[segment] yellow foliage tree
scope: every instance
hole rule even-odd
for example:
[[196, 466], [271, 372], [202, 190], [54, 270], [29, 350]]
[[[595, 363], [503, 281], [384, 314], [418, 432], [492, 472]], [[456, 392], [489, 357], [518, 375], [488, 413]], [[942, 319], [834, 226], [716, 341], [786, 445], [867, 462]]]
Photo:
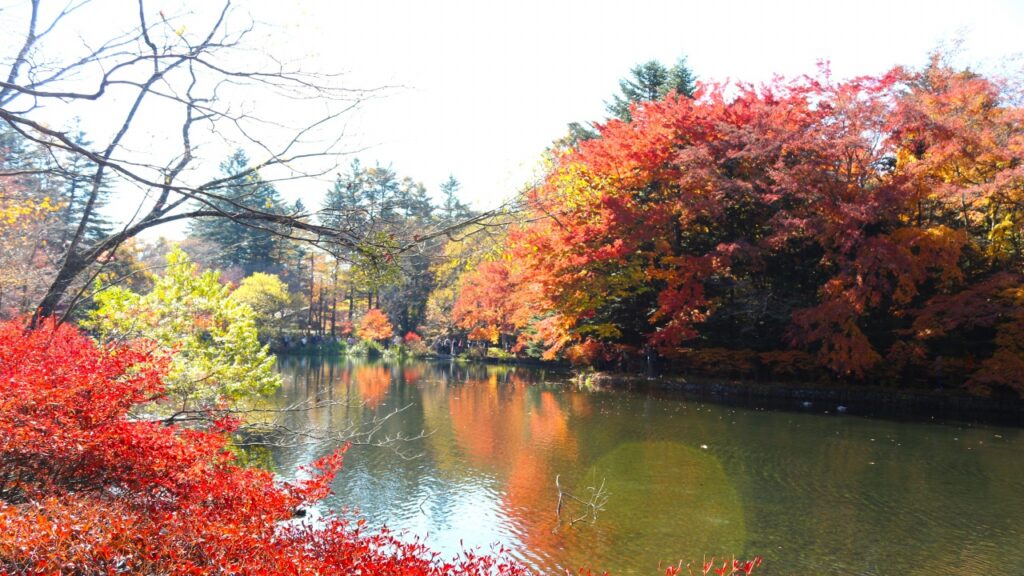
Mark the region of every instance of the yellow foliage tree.
[[44, 249], [47, 218], [54, 212], [60, 209], [60, 205], [53, 203], [49, 197], [39, 200], [23, 196], [16, 185], [9, 181], [0, 180], [0, 245], [3, 249], [0, 253], [0, 317], [8, 317], [27, 312], [49, 279], [48, 268], [44, 265], [47, 256]]
[[255, 313], [256, 325], [261, 339], [267, 339], [279, 335], [286, 315], [293, 299], [287, 288], [286, 284], [276, 275], [256, 272], [242, 280], [239, 286], [231, 293], [231, 298], [252, 308]]

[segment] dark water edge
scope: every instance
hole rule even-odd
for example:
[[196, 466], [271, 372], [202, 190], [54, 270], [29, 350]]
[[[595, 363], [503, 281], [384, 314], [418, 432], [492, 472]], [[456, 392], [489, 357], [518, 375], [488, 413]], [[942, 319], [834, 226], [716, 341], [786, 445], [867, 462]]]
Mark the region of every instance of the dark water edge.
[[652, 376], [607, 372], [580, 373], [575, 377], [578, 383], [600, 389], [614, 389], [667, 392], [681, 395], [685, 398], [733, 406], [832, 414], [845, 414], [889, 419], [923, 421], [955, 421], [971, 423], [1024, 427], [1024, 400], [1017, 398], [989, 398], [948, 391], [903, 390], [877, 387], [831, 386], [779, 383], [764, 383], [731, 379], [673, 376]]
[[[680, 395], [685, 398], [733, 406], [830, 414], [836, 413], [898, 420], [956, 422], [1024, 427], [1024, 399], [1011, 397], [990, 398], [970, 395], [958, 390], [897, 389], [884, 387], [759, 381], [720, 377], [692, 376], [677, 374], [650, 376], [636, 373], [574, 370], [567, 362], [527, 359], [461, 358], [443, 354], [402, 357], [402, 361], [423, 361], [443, 364], [450, 362], [465, 366], [482, 365], [539, 368], [563, 375], [579, 384], [599, 388], [660, 392]], [[338, 350], [294, 347], [274, 353], [284, 357], [301, 357], [339, 360], [356, 357], [343, 354]]]

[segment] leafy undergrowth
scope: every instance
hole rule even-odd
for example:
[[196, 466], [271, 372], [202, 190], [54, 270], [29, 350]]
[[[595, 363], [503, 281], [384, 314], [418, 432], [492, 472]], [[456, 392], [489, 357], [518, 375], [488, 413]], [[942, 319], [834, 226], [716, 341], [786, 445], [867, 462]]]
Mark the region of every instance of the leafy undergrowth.
[[[24, 330], [24, 324], [14, 321], [0, 324], [0, 574], [213, 574], [522, 575], [530, 572], [500, 548], [491, 555], [468, 551], [446, 560], [419, 541], [409, 541], [388, 530], [365, 532], [362, 521], [331, 515], [315, 527], [291, 521], [298, 509], [324, 497], [342, 462], [344, 448], [316, 462], [306, 470], [308, 479], [294, 483], [278, 483], [269, 472], [238, 466], [227, 447], [229, 434], [239, 422], [221, 419], [212, 429], [198, 430], [131, 418], [132, 407], [161, 398], [163, 377], [169, 361], [144, 343], [98, 346], [73, 327], [46, 324], [35, 330]], [[754, 563], [716, 566], [706, 564], [700, 574], [750, 574]], [[667, 575], [685, 574], [683, 565], [668, 568]]]

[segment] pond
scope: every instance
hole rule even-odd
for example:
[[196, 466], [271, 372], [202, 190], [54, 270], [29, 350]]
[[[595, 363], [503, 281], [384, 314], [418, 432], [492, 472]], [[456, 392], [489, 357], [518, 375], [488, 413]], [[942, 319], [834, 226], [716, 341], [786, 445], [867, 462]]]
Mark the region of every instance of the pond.
[[[546, 574], [584, 566], [624, 575], [662, 573], [666, 564], [712, 556], [765, 557], [762, 574], [906, 575], [1020, 573], [1024, 566], [1024, 430], [952, 423], [901, 422], [808, 411], [759, 410], [709, 404], [664, 393], [580, 390], [569, 383], [569, 374], [541, 369], [414, 362], [399, 364], [286, 357], [279, 361], [285, 384], [274, 399], [279, 407], [310, 399], [334, 401], [318, 409], [288, 413], [284, 418], [289, 426], [314, 428], [360, 426], [401, 409], [383, 422], [373, 439], [407, 437], [389, 447], [352, 446], [325, 507], [359, 510], [371, 527], [383, 524], [421, 537], [447, 555], [466, 547], [503, 544], [525, 563]], [[321, 444], [276, 448], [272, 452], [274, 470], [286, 478], [333, 447]], [[566, 497], [557, 515], [560, 489], [589, 502], [596, 491], [607, 500], [593, 518], [585, 505]]]

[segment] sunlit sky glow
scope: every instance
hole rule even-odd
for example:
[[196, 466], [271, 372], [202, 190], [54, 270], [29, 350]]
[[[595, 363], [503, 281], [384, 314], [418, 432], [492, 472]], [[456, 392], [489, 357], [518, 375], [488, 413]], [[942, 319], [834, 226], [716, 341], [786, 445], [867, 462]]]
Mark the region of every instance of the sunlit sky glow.
[[353, 1], [296, 3], [302, 8], [274, 10], [262, 2], [250, 3], [254, 16], [279, 23], [291, 48], [350, 72], [352, 81], [363, 86], [402, 85], [386, 98], [368, 103], [353, 120], [353, 144], [372, 147], [360, 157], [387, 164], [434, 189], [450, 172], [463, 182], [463, 192], [477, 207], [491, 207], [527, 183], [545, 146], [565, 133], [567, 122], [604, 119], [604, 105], [633, 64], [655, 58], [670, 64], [683, 54], [701, 79], [764, 81], [776, 74], [795, 75], [814, 72], [818, 60], [828, 60], [836, 77], [882, 72], [896, 64], [921, 65], [932, 49], [959, 38], [964, 41], [961, 63], [989, 67], [1023, 49], [1020, 33], [1024, 28], [1024, 2], [824, 2], [820, 1], [744, 2], [530, 0], [501, 3], [471, 0], [454, 2]]
[[[604, 119], [604, 105], [633, 64], [656, 58], [669, 65], [683, 54], [702, 80], [766, 81], [776, 74], [791, 76], [814, 72], [818, 61], [828, 60], [835, 77], [877, 73], [899, 64], [919, 67], [935, 47], [963, 41], [956, 63], [1000, 74], [1020, 71], [1021, 32], [1024, 28], [1024, 1], [883, 1], [841, 2], [805, 1], [755, 2], [521, 0], [505, 2], [473, 1], [328, 1], [277, 2], [250, 0], [238, 3], [260, 23], [263, 49], [312, 69], [346, 72], [345, 82], [354, 87], [392, 86], [348, 116], [345, 143], [366, 164], [379, 162], [425, 184], [433, 194], [450, 173], [463, 182], [462, 197], [478, 208], [491, 208], [521, 189], [535, 174], [542, 151], [564, 133], [568, 122]], [[283, 183], [280, 188], [288, 199], [301, 197], [307, 206], [318, 206], [331, 177], [319, 181]], [[181, 235], [181, 227], [154, 231], [172, 236]], [[97, 120], [82, 118], [87, 131]]]

